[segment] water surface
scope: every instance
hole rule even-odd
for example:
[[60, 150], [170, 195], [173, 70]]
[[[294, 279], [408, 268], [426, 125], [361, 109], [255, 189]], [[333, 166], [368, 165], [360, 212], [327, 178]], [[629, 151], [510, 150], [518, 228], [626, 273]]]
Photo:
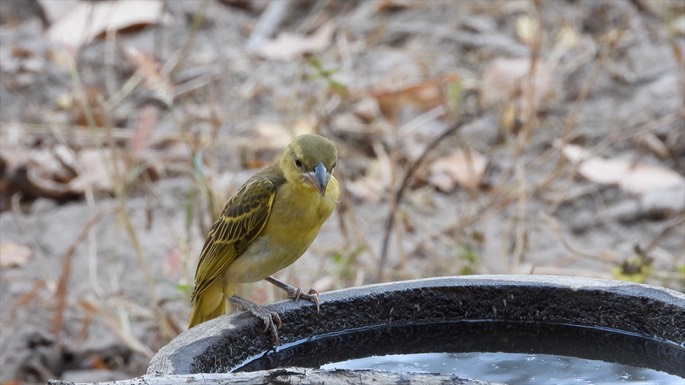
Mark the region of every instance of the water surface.
[[246, 361], [237, 371], [250, 371], [292, 366], [316, 368], [381, 369], [399, 372], [414, 371], [456, 374], [462, 377], [519, 384], [606, 384], [617, 383], [640, 384], [683, 384], [685, 379], [685, 342], [665, 341], [612, 329], [549, 323], [492, 321], [488, 320], [382, 325], [344, 331], [292, 342]]

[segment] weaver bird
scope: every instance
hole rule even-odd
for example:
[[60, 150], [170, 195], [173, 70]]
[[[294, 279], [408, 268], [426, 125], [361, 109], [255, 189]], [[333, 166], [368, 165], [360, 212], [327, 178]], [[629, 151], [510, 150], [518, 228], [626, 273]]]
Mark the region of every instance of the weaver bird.
[[220, 216], [212, 226], [201, 252], [195, 275], [195, 285], [191, 299], [193, 307], [189, 327], [217, 317], [226, 313], [229, 301], [249, 311], [264, 321], [266, 327], [278, 343], [277, 327], [281, 325], [280, 316], [234, 294], [237, 284], [258, 281], [264, 279], [285, 290], [292, 299], [307, 299], [316, 303], [318, 312], [318, 294], [314, 291], [304, 293], [299, 289], [271, 277], [274, 273], [292, 264], [307, 250], [335, 208], [339, 194], [338, 182], [331, 174], [336, 164], [337, 152], [335, 145], [329, 140], [319, 135], [305, 134], [296, 137], [286, 148], [276, 163], [260, 171], [250, 178], [227, 202]]

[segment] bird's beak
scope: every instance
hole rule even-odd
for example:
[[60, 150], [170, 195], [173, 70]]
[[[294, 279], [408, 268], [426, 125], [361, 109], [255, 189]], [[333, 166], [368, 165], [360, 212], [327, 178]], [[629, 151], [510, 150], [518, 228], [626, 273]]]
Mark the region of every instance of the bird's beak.
[[322, 197], [325, 196], [327, 185], [330, 178], [330, 174], [326, 168], [320, 161], [315, 167], [314, 170], [305, 174], [308, 181], [313, 187], [315, 187]]

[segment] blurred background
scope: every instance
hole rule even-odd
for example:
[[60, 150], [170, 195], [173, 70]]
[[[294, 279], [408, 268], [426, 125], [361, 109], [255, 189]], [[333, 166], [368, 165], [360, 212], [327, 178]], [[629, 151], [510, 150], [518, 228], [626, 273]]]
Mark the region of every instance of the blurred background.
[[[136, 0], [102, 1], [1, 0], [0, 5], [0, 285], [0, 384], [18, 384], [60, 379], [91, 382], [129, 378], [144, 373], [152, 354], [186, 328], [195, 266], [205, 235], [227, 198], [253, 173], [272, 162], [294, 135], [314, 131], [335, 141], [340, 155], [335, 174], [344, 188], [337, 210], [305, 256], [276, 276], [297, 286], [322, 292], [375, 282], [471, 274], [554, 274], [626, 280], [685, 290], [685, 3], [676, 0], [588, 1], [236, 0]], [[282, 292], [263, 282], [242, 287], [241, 294], [261, 304], [281, 300]]]

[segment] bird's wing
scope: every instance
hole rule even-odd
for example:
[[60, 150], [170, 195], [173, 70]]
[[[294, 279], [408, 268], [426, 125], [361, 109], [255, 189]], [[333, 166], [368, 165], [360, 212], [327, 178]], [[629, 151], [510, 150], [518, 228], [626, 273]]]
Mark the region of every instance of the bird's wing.
[[191, 299], [193, 303], [199, 295], [213, 282], [222, 275], [235, 259], [243, 253], [248, 246], [260, 233], [264, 227], [271, 211], [275, 196], [276, 188], [274, 182], [269, 179], [256, 179], [245, 184], [227, 203], [221, 215], [213, 225], [201, 252], [197, 270], [195, 276], [195, 285]]

